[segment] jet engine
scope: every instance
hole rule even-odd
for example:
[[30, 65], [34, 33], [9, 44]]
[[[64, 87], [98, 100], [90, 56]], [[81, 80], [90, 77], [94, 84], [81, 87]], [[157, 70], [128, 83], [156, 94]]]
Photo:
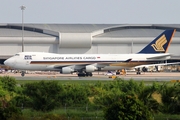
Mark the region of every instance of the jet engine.
[[68, 67], [63, 67], [60, 71], [60, 73], [65, 74], [70, 74], [74, 72], [74, 70], [72, 68]]
[[96, 71], [101, 69], [99, 68], [98, 68], [92, 65], [87, 65], [89, 66], [86, 66], [85, 70], [86, 68], [86, 72], [91, 72]]
[[142, 70], [143, 72], [147, 72], [149, 70], [145, 67], [143, 67]]

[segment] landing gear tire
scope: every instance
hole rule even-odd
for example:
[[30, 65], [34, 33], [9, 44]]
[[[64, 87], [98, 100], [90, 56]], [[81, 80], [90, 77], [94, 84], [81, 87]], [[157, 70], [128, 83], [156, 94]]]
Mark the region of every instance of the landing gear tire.
[[78, 73], [78, 77], [85, 77], [87, 75], [84, 73]]
[[26, 76], [25, 75], [25, 71], [22, 71], [21, 74], [22, 77]]
[[93, 75], [91, 72], [89, 76], [92, 77]]
[[92, 72], [86, 72], [86, 74], [87, 78], [88, 76], [92, 77], [93, 76]]
[[139, 71], [135, 74], [140, 75], [142, 73]]
[[116, 75], [120, 75], [120, 72], [116, 72]]
[[88, 76], [92, 77], [94, 75], [90, 72], [85, 72], [87, 73], [81, 72], [79, 74], [78, 72], [78, 77], [88, 77]]
[[139, 75], [141, 74], [140, 68], [138, 68], [136, 74]]

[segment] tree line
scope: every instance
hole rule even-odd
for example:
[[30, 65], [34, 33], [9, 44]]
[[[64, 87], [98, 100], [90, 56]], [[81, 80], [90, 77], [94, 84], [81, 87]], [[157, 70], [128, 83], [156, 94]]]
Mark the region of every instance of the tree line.
[[[23, 109], [33, 109], [31, 110], [46, 112], [66, 106], [71, 107], [76, 107], [89, 105], [90, 106], [98, 106], [103, 112], [104, 119], [108, 120], [135, 119], [142, 120], [147, 119], [149, 120], [153, 118], [153, 115], [160, 113], [167, 114], [180, 114], [180, 83], [168, 84], [168, 82], [161, 84], [157, 82], [153, 82], [152, 84], [145, 84], [142, 80], [141, 82], [137, 82], [133, 80], [125, 80], [118, 78], [110, 82], [100, 82], [84, 84], [78, 83], [71, 83], [61, 84], [57, 81], [45, 81], [35, 82], [18, 85], [16, 79], [8, 76], [4, 76], [0, 78], [0, 119], [4, 120], [13, 118], [18, 119], [22, 118], [23, 114]], [[64, 120], [65, 120], [65, 117], [59, 116]]]

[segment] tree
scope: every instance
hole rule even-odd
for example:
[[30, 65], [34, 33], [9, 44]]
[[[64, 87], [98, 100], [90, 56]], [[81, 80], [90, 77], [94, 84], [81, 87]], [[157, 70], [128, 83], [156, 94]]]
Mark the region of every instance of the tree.
[[60, 87], [56, 81], [49, 82], [41, 81], [40, 82], [30, 83], [25, 84], [24, 87], [24, 95], [31, 99], [31, 102], [32, 108], [36, 110], [47, 111], [51, 110], [58, 106], [59, 106], [60, 102], [59, 104], [59, 93], [60, 95], [63, 90], [62, 87]]
[[88, 95], [90, 90], [89, 90], [87, 86], [86, 87], [81, 85], [75, 84], [69, 84], [71, 85], [66, 85], [64, 86], [64, 90], [59, 96], [59, 100], [61, 100], [61, 102], [63, 105], [66, 104], [69, 106], [76, 105], [80, 105], [89, 103], [88, 102]]
[[162, 112], [167, 113], [175, 114], [179, 114], [180, 112], [180, 83], [176, 83], [172, 86], [168, 86], [170, 85], [164, 84], [162, 85], [160, 93], [161, 93], [162, 97], [163, 106], [162, 108]]
[[12, 93], [15, 91], [16, 83], [16, 82], [14, 78], [6, 76], [2, 77], [0, 79], [0, 119], [2, 120], [6, 120], [10, 118], [15, 115], [17, 116], [17, 117], [21, 115], [21, 111], [20, 108], [16, 107], [11, 101], [7, 100], [7, 97], [11, 95], [12, 97]]
[[150, 112], [146, 106], [140, 101], [136, 98], [131, 96], [123, 96], [119, 101], [115, 102], [104, 110], [104, 116], [106, 120], [149, 120], [153, 117], [152, 116]]
[[159, 112], [161, 107], [161, 103], [154, 98], [153, 95], [157, 95], [155, 96], [160, 95], [157, 97], [160, 97], [159, 99], [161, 99], [161, 96], [159, 93], [160, 87], [160, 85], [154, 82], [153, 81], [153, 85], [151, 86], [144, 86], [141, 82], [140, 87], [141, 85], [141, 90], [137, 93], [138, 99], [142, 101], [149, 109], [151, 111], [155, 113], [158, 113]]
[[16, 87], [17, 82], [16, 84], [16, 79], [14, 77], [6, 76], [2, 76], [4, 77], [0, 77], [0, 81], [2, 82], [2, 88], [8, 91], [9, 92], [11, 97], [13, 96], [13, 92], [17, 91], [16, 90], [17, 85]]
[[18, 117], [22, 115], [21, 109], [13, 105], [12, 103], [5, 100], [1, 101], [0, 105], [1, 103], [0, 108], [0, 120], [6, 120], [14, 116]]

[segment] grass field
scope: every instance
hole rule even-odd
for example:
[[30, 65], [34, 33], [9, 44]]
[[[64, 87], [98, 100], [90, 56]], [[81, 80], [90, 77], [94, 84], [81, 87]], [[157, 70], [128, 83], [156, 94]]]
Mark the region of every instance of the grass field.
[[[77, 84], [75, 83], [80, 84], [93, 84], [99, 82], [106, 83], [111, 82], [113, 81], [101, 80], [102, 81], [96, 80], [98, 81], [94, 80], [44, 80], [47, 81], [56, 81], [61, 84]], [[21, 84], [30, 83], [42, 81], [43, 80], [16, 80], [18, 84]]]
[[[25, 117], [30, 119], [31, 118], [36, 118], [44, 116], [46, 114], [50, 114], [54, 115], [52, 114], [60, 115], [64, 116], [66, 119], [70, 120], [74, 118], [77, 118], [74, 120], [78, 119], [77, 120], [81, 119], [86, 120], [95, 120], [93, 119], [99, 120], [103, 120], [103, 110], [96, 110], [92, 111], [94, 110], [86, 111], [84, 108], [84, 111], [81, 107], [80, 109], [78, 108], [66, 108], [68, 109], [62, 108], [58, 108], [60, 109], [56, 109], [52, 111], [46, 113], [38, 111], [34, 111], [30, 109], [24, 109], [23, 112], [23, 116], [25, 116]], [[153, 118], [155, 119], [153, 120], [180, 120], [180, 115], [176, 115], [164, 114], [158, 113], [160, 114], [155, 114]]]
[[[113, 80], [44, 80], [47, 81], [56, 81], [61, 84], [77, 84], [75, 83], [80, 84], [94, 84], [99, 82], [104, 83], [109, 83], [115, 81]], [[144, 84], [150, 85], [154, 82], [156, 82], [160, 84], [166, 83], [170, 84], [174, 84], [175, 82], [168, 81], [170, 82], [166, 81], [156, 81], [152, 80], [154, 81], [150, 80], [149, 81], [147, 80], [142, 82], [146, 83]], [[21, 84], [30, 83], [42, 81], [43, 80], [16, 80], [17, 82], [17, 84]], [[135, 81], [139, 83], [142, 81]]]
[[101, 110], [90, 110], [86, 111], [85, 109], [87, 108], [82, 109], [84, 108], [80, 108], [76, 107], [74, 108], [62, 108], [56, 109], [46, 113], [39, 111], [34, 111], [30, 109], [24, 109], [23, 111], [23, 115], [27, 117], [28, 118], [34, 117], [38, 118], [36, 117], [41, 117], [45, 114], [55, 114], [65, 116], [71, 118], [75, 118], [73, 117], [80, 118], [92, 118], [90, 119], [97, 118], [102, 119], [103, 117], [103, 111]]

